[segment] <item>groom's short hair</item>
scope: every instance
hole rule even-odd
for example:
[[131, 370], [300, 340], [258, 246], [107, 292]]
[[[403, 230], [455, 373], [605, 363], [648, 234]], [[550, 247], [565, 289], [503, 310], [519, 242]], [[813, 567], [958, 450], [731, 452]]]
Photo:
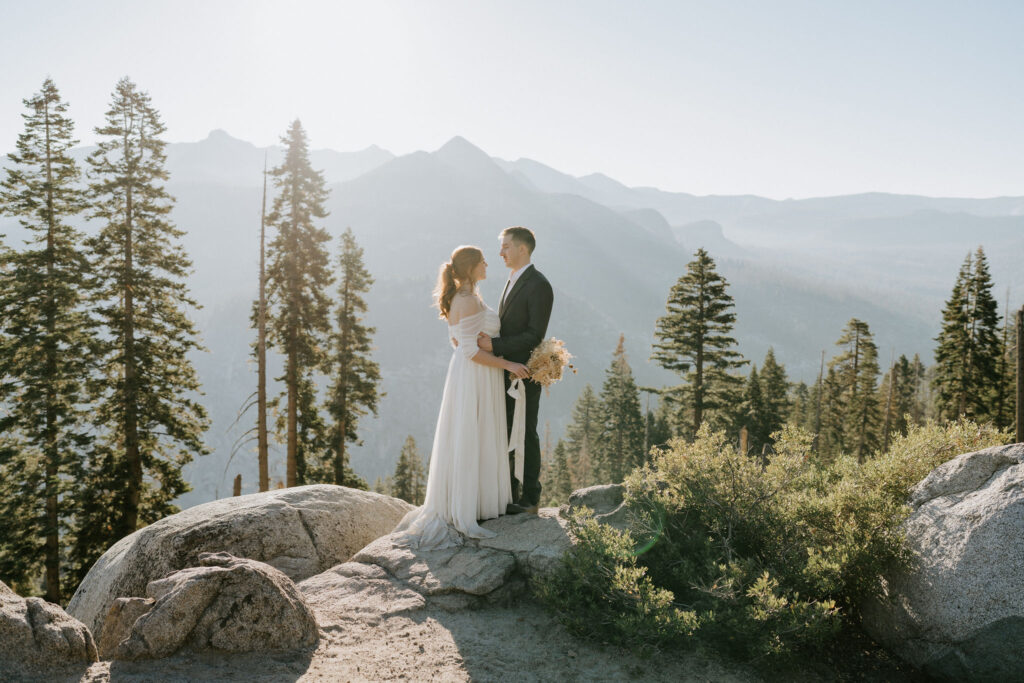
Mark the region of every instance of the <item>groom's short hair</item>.
[[535, 237], [533, 232], [527, 228], [519, 226], [512, 226], [504, 229], [500, 234], [500, 238], [508, 237], [512, 240], [527, 247], [528, 251], [532, 255], [536, 245]]

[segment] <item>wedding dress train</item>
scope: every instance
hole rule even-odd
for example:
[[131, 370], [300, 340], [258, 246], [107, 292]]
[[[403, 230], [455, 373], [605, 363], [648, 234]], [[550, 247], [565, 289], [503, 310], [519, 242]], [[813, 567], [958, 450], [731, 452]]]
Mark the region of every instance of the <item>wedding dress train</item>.
[[478, 521], [495, 518], [504, 513], [511, 496], [503, 370], [482, 365], [471, 360], [478, 351], [477, 340], [478, 332], [496, 337], [501, 329], [498, 314], [475, 296], [478, 311], [449, 326], [449, 337], [458, 341], [448, 367], [430, 459], [424, 504], [406, 515], [394, 531], [403, 533], [398, 542], [422, 549], [434, 549], [461, 545], [463, 536], [471, 538], [490, 538], [496, 534], [478, 525]]

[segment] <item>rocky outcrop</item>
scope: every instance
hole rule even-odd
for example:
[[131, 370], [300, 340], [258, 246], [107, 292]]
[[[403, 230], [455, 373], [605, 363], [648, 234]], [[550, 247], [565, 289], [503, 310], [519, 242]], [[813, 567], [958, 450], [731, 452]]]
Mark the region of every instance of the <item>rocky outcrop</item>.
[[68, 615], [59, 606], [38, 598], [22, 598], [0, 581], [0, 680], [25, 678], [66, 667], [78, 666], [84, 669], [91, 663], [97, 661], [97, 650], [92, 636], [84, 624]]
[[185, 647], [194, 650], [217, 650], [227, 652], [242, 652], [297, 649], [313, 645], [318, 639], [317, 622], [291, 580], [281, 572], [262, 562], [234, 557], [227, 553], [205, 553], [200, 555], [198, 566], [176, 572], [147, 586], [148, 599], [130, 598], [117, 601], [108, 614], [103, 638], [104, 655], [116, 659], [131, 660], [166, 657]]
[[223, 499], [194, 507], [168, 517], [127, 536], [110, 548], [93, 566], [68, 605], [68, 612], [86, 624], [97, 638], [103, 640], [103, 622], [116, 598], [145, 597], [147, 584], [184, 568], [196, 566], [201, 552], [222, 552], [267, 563], [297, 582], [349, 559], [355, 552], [377, 538], [390, 532], [411, 506], [401, 500], [378, 494], [330, 485], [314, 485]]
[[1024, 634], [1024, 443], [963, 454], [935, 469], [915, 487], [910, 502], [913, 512], [905, 524], [906, 542], [918, 558], [912, 570], [893, 572], [887, 577], [885, 586], [889, 600], [868, 603], [863, 609], [863, 623], [868, 632], [894, 652], [931, 675], [952, 680], [1018, 680], [1024, 671], [1024, 652], [1020, 647]]
[[624, 502], [625, 488], [622, 484], [607, 484], [592, 486], [574, 491], [569, 498], [566, 515], [572, 514], [584, 507], [590, 509], [595, 519], [603, 524], [622, 530], [629, 527], [628, 508]]
[[404, 611], [414, 611], [429, 605], [448, 610], [456, 610], [497, 603], [508, 604], [528, 595], [527, 578], [552, 570], [571, 543], [566, 522], [554, 508], [544, 508], [536, 515], [507, 516], [485, 522], [482, 526], [498, 533], [494, 539], [468, 540], [460, 546], [438, 550], [415, 550], [398, 543], [398, 535], [388, 535], [378, 539], [355, 554], [350, 561], [300, 583], [299, 588], [312, 606], [334, 612], [353, 608], [367, 620]]

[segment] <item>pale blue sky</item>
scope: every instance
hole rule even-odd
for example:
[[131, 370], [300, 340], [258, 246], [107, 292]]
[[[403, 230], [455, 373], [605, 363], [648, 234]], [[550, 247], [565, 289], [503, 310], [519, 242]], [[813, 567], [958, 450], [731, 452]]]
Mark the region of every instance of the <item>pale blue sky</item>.
[[458, 134], [502, 158], [530, 157], [575, 175], [600, 171], [626, 183], [701, 194], [750, 193], [779, 198], [879, 191], [947, 196], [1024, 195], [1024, 2], [781, 1], [621, 2], [574, 0], [352, 2], [263, 0], [34, 2], [0, 0], [0, 150], [10, 150], [21, 127], [21, 101], [51, 75], [70, 103], [82, 142], [91, 142], [117, 78], [127, 74], [149, 93], [167, 123], [169, 141], [196, 141], [216, 127], [262, 146], [275, 142], [293, 117], [302, 118], [314, 146], [349, 151], [376, 144], [399, 154], [436, 148]]

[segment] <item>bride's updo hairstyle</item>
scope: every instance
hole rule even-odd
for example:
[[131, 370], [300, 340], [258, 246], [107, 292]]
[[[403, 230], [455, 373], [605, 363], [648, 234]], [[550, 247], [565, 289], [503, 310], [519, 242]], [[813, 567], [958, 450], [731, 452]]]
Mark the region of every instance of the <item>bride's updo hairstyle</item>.
[[454, 250], [449, 261], [441, 266], [436, 287], [434, 293], [441, 318], [447, 319], [451, 308], [451, 303], [459, 287], [468, 283], [471, 288], [476, 284], [472, 279], [472, 271], [484, 258], [481, 250], [474, 246], [460, 246]]

